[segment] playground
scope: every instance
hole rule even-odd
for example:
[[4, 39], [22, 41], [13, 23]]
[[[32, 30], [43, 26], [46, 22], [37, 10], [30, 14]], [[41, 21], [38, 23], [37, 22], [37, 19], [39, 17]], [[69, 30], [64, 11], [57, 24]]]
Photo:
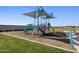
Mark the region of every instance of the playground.
[[[67, 48], [74, 49], [74, 47], [77, 52], [79, 51], [79, 50], [78, 46], [79, 48], [78, 44], [79, 45], [78, 39], [79, 35], [79, 34], [76, 30], [74, 26], [73, 25], [72, 30], [65, 31], [67, 30], [62, 28], [62, 30], [59, 30], [59, 28], [57, 32], [57, 30], [54, 26], [51, 25], [50, 20], [51, 19], [52, 19], [56, 18], [53, 13], [50, 13], [46, 11], [41, 7], [37, 7], [35, 11], [25, 13], [22, 15], [28, 16], [34, 18], [34, 22], [32, 26], [26, 26], [25, 25], [24, 30], [26, 36], [29, 31], [32, 36], [33, 34], [33, 37], [32, 38], [37, 35], [39, 35], [39, 37], [43, 37], [44, 39], [45, 44], [46, 43], [53, 44], [51, 45], [59, 46]], [[51, 41], [51, 43], [49, 39], [57, 40], [56, 41], [55, 43], [55, 41]], [[42, 38], [37, 41], [39, 41], [43, 42]], [[48, 39], [48, 41], [46, 42], [45, 40]], [[66, 46], [65, 44], [66, 42]]]
[[[68, 32], [68, 30], [64, 28], [58, 29], [55, 27], [51, 25], [50, 20], [51, 19], [52, 19], [56, 18], [53, 13], [50, 13], [44, 10], [43, 7], [37, 7], [34, 11], [26, 12], [28, 13], [23, 13], [22, 15], [30, 17], [34, 19], [32, 24], [29, 24], [24, 26], [22, 31], [16, 31], [6, 32], [2, 32], [1, 34], [15, 37], [30, 41], [37, 43], [38, 43], [52, 47], [64, 50], [73, 52], [77, 52], [76, 51], [74, 48], [74, 47], [78, 47], [78, 41], [77, 42], [77, 43], [74, 41], [76, 37], [78, 39], [79, 35], [79, 34], [74, 32], [77, 32], [73, 29], [75, 28], [73, 26], [71, 31], [71, 28]], [[77, 35], [77, 36], [74, 35], [78, 34]]]

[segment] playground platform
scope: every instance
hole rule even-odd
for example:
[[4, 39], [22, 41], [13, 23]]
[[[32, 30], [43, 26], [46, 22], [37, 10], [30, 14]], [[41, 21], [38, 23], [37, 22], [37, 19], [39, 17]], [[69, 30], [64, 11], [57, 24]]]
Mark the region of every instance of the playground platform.
[[67, 39], [58, 38], [54, 37], [50, 37], [44, 36], [45, 37], [40, 37], [40, 35], [24, 35], [26, 34], [22, 31], [15, 31], [11, 32], [4, 32], [2, 33], [7, 34], [19, 37], [25, 38], [31, 40], [32, 40], [46, 44], [47, 44], [58, 47], [65, 49], [71, 50], [74, 51], [74, 49], [71, 49], [69, 43]]

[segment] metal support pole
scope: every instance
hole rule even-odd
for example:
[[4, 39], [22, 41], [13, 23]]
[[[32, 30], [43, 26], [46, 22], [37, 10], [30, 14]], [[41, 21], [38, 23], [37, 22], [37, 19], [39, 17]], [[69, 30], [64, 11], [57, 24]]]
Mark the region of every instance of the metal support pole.
[[37, 32], [39, 35], [39, 7], [36, 13], [37, 23]]
[[38, 16], [37, 23], [38, 29], [37, 30], [38, 35], [39, 33], [39, 18]]
[[70, 48], [73, 48], [72, 43], [73, 45], [72, 38], [72, 32], [69, 32], [69, 36], [70, 42]]
[[33, 32], [35, 35], [36, 30], [35, 23], [35, 19], [34, 17], [34, 23]]

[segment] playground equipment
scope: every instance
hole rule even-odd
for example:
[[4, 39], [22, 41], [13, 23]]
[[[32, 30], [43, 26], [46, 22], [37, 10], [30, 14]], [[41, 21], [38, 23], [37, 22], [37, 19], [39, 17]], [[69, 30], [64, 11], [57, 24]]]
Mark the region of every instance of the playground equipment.
[[25, 35], [26, 34], [30, 34], [29, 31], [30, 33], [33, 29], [32, 23], [31, 25], [29, 24], [30, 25], [26, 25], [24, 28]]
[[52, 27], [50, 23], [48, 23], [48, 30], [51, 32], [55, 32], [55, 27], [53, 25]]
[[30, 12], [26, 13], [24, 13], [24, 15], [29, 16], [33, 18], [34, 18], [34, 24], [33, 31], [34, 33], [37, 32], [35, 33], [40, 34], [40, 30], [38, 29], [44, 30], [42, 31], [49, 32], [50, 31], [50, 27], [52, 29], [48, 24], [49, 24], [49, 19], [54, 18], [55, 18], [52, 13], [49, 13], [45, 11], [42, 7], [37, 7], [35, 11]]
[[[33, 30], [32, 30], [34, 34], [38, 34], [43, 33], [41, 34], [48, 36], [46, 35], [50, 36], [54, 36], [63, 37], [67, 37], [65, 33], [63, 32], [58, 32], [54, 31], [57, 30], [55, 28], [51, 26], [49, 18], [50, 19], [55, 18], [53, 15], [53, 13], [49, 13], [45, 11], [42, 7], [37, 7], [36, 10], [31, 12], [25, 13], [23, 15], [29, 16], [33, 18], [34, 18]], [[30, 31], [28, 30], [30, 29], [26, 30], [26, 32]], [[26, 26], [25, 28], [27, 28]]]
[[[49, 19], [55, 18], [53, 15], [53, 13], [49, 13], [45, 11], [42, 7], [37, 7], [35, 11], [29, 12], [28, 13], [24, 13], [24, 15], [29, 16], [33, 18], [34, 18], [33, 30], [32, 30], [35, 35], [35, 33], [38, 34], [42, 33], [43, 35], [54, 36], [62, 37], [66, 37], [66, 34], [63, 32], [55, 32], [55, 28], [51, 26]], [[27, 29], [27, 31], [28, 31], [28, 30]]]
[[45, 11], [42, 7], [37, 7], [35, 11], [30, 12], [26, 13], [24, 13], [24, 15], [29, 16], [33, 18], [34, 18], [34, 24], [33, 29], [33, 33], [37, 33], [38, 34], [42, 33], [44, 35], [55, 36], [53, 35], [58, 36], [62, 36], [60, 37], [64, 36], [62, 37], [66, 36], [65, 33], [61, 32], [55, 32], [55, 28], [51, 26], [49, 19], [55, 18], [52, 13], [49, 13]]
[[24, 28], [24, 32], [29, 32], [31, 30], [34, 34], [38, 34], [42, 33], [42, 36], [51, 36], [62, 37], [66, 39], [68, 37], [70, 38], [68, 38], [70, 42], [70, 47], [71, 49], [73, 44], [72, 37], [72, 32], [68, 32], [68, 36], [67, 33], [63, 32], [56, 32], [56, 31], [55, 27], [52, 27], [50, 23], [49, 19], [55, 18], [52, 13], [49, 13], [45, 11], [42, 7], [37, 7], [36, 10], [31, 12], [25, 13], [23, 15], [29, 16], [33, 18], [34, 18], [34, 22], [32, 27], [30, 28], [26, 26]]

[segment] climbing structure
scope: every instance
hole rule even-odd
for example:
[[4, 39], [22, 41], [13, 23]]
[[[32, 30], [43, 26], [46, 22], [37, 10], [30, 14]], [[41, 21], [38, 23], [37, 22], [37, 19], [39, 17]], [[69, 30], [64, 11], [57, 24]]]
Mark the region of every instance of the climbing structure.
[[49, 23], [50, 25], [49, 19], [54, 18], [52, 13], [49, 13], [45, 11], [42, 7], [37, 7], [35, 11], [29, 12], [28, 13], [24, 13], [24, 15], [29, 16], [33, 18], [34, 18], [34, 25], [33, 32], [36, 32], [38, 35], [40, 32], [39, 28], [40, 29], [42, 29], [42, 30], [47, 32], [48, 30], [49, 32]]

